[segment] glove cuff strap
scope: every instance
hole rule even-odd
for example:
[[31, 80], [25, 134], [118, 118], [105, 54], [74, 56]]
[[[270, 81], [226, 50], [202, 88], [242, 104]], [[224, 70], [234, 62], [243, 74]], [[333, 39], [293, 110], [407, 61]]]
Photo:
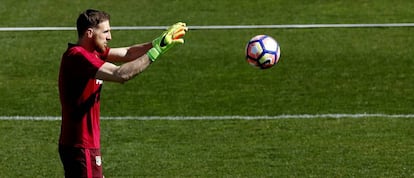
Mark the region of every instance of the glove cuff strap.
[[153, 63], [160, 55], [160, 51], [159, 53], [158, 50], [154, 48], [151, 48], [147, 53], [147, 55], [150, 59]]

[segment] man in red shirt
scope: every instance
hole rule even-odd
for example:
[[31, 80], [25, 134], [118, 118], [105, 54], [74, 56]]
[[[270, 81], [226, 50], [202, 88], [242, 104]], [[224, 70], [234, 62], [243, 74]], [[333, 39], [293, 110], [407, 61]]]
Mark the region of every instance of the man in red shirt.
[[[61, 104], [62, 119], [60, 136], [59, 141], [59, 153], [64, 169], [66, 177], [102, 177], [102, 165], [100, 149], [100, 93], [103, 81], [108, 81], [122, 83], [126, 82], [145, 70], [155, 60], [169, 49], [176, 44], [185, 42], [182, 38], [188, 29], [185, 23], [180, 22], [173, 25], [166, 31], [153, 41], [128, 47], [114, 48], [109, 48], [108, 43], [111, 39], [110, 19], [110, 15], [105, 12], [91, 9], [89, 9], [79, 15], [77, 23], [78, 40], [76, 44], [69, 44], [67, 49], [62, 57], [59, 75], [59, 92]], [[112, 63], [124, 63], [119, 66]]]

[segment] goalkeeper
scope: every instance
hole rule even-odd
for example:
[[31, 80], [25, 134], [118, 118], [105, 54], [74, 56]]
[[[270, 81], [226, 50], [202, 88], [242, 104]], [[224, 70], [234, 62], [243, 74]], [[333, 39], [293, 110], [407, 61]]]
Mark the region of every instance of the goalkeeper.
[[[152, 63], [158, 60], [164, 53], [177, 44], [184, 43], [183, 37], [186, 33], [188, 29], [185, 23], [180, 22], [173, 25], [153, 41], [141, 44], [132, 45], [128, 47], [112, 48], [108, 47], [108, 43], [112, 38], [110, 24], [110, 15], [103, 11], [88, 9], [79, 15], [77, 22], [78, 39], [76, 44], [69, 43], [67, 49], [63, 55], [61, 60], [58, 83], [61, 106], [62, 117], [59, 141], [59, 153], [63, 166], [66, 177], [103, 177], [102, 170], [102, 161], [100, 147], [100, 93], [103, 81], [107, 81], [123, 83], [133, 78], [145, 70]], [[123, 63], [119, 66], [113, 63]]]

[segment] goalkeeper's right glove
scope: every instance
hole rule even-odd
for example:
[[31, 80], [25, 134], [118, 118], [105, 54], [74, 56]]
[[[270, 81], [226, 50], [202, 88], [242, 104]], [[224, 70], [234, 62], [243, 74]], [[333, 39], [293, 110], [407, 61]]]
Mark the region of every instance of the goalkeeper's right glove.
[[151, 61], [155, 61], [156, 59], [167, 51], [176, 44], [178, 43], [180, 44], [184, 43], [184, 39], [182, 38], [188, 30], [185, 23], [179, 22], [171, 26], [157, 38], [153, 40], [152, 44], [153, 46], [147, 53], [147, 54]]

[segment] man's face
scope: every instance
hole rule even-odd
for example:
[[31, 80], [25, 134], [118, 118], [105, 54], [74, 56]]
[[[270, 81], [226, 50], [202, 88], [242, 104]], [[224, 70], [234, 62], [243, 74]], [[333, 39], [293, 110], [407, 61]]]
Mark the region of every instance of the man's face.
[[93, 30], [93, 38], [95, 45], [95, 50], [99, 52], [104, 52], [106, 48], [108, 43], [111, 39], [111, 37], [109, 21], [105, 21], [101, 23]]

